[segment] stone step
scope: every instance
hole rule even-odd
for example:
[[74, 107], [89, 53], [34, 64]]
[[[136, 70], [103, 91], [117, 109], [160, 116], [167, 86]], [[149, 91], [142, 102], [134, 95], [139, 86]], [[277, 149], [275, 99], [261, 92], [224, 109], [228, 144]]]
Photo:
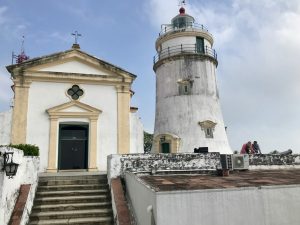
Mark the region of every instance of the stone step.
[[69, 175], [69, 173], [51, 174], [44, 174], [40, 177], [32, 211], [30, 217], [29, 225], [63, 225], [67, 224], [72, 225], [114, 225], [110, 193], [106, 174], [95, 174], [91, 175], [88, 173], [76, 172]]
[[79, 203], [63, 204], [45, 205], [37, 205], [33, 207], [32, 212], [47, 212], [53, 211], [76, 210], [80, 209], [84, 210], [91, 209], [108, 208], [111, 209], [111, 202], [108, 201], [106, 202], [85, 203]]
[[100, 218], [101, 217], [107, 217], [112, 216], [112, 210], [110, 209], [89, 209], [87, 210], [79, 210], [61, 211], [41, 212], [36, 212], [32, 213], [30, 217], [30, 221], [41, 220], [64, 219], [85, 218], [89, 218], [96, 217]]
[[108, 190], [107, 189], [104, 189], [100, 190], [80, 190], [56, 191], [47, 191], [37, 192], [36, 194], [36, 198], [47, 197], [59, 197], [76, 196], [80, 196], [101, 195], [106, 195], [108, 194]]
[[72, 225], [113, 225], [113, 218], [111, 217], [103, 217], [99, 218], [84, 218], [60, 219], [54, 220], [56, 219], [50, 220], [46, 220], [32, 221], [28, 224], [31, 225], [67, 225], [65, 224]]
[[34, 205], [51, 204], [62, 204], [81, 203], [100, 202], [102, 202], [111, 201], [109, 193], [108, 195], [96, 195], [84, 196], [80, 196], [54, 197], [47, 197], [35, 198]]
[[89, 190], [96, 189], [100, 190], [102, 189], [106, 189], [108, 188], [108, 184], [75, 184], [71, 185], [64, 185], [46, 186], [40, 186], [37, 188], [37, 192], [44, 191], [48, 191], [65, 190]]
[[39, 180], [39, 182], [38, 184], [40, 187], [45, 186], [50, 186], [67, 185], [73, 185], [90, 184], [107, 184], [107, 179], [68, 179], [64, 180]]
[[[99, 174], [97, 175], [72, 175], [65, 175], [61, 176], [55, 175], [41, 176], [40, 175], [39, 180], [71, 180], [74, 179], [72, 180], [80, 179], [78, 180], [87, 179], [99, 179], [103, 180], [107, 179], [107, 175], [105, 174]], [[67, 174], [66, 172], [65, 174]]]

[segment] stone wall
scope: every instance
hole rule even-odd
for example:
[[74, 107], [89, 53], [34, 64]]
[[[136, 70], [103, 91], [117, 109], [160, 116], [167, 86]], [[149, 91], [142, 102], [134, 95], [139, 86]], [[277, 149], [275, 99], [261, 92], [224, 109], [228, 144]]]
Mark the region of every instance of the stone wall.
[[[19, 189], [22, 184], [31, 184], [29, 194], [20, 225], [24, 225], [28, 220], [30, 211], [32, 206], [38, 179], [39, 157], [31, 157], [23, 156], [23, 151], [11, 148], [5, 147], [0, 147], [1, 156], [5, 152], [14, 151], [13, 161], [19, 164], [19, 167], [16, 176], [13, 177], [13, 179], [9, 179], [1, 169], [0, 174], [0, 224], [3, 225], [7, 224], [9, 220], [15, 204], [17, 198], [19, 194]], [[4, 167], [3, 166], [3, 157], [0, 157], [0, 168]]]
[[[159, 171], [157, 172], [172, 171], [177, 171], [210, 170], [216, 170], [216, 166], [220, 166], [220, 154], [218, 153], [197, 154], [191, 153], [182, 153], [178, 154], [137, 154], [115, 155], [108, 155], [108, 166], [107, 170], [109, 179], [118, 177], [119, 176], [123, 176], [126, 171], [131, 172], [138, 172], [136, 173]], [[260, 155], [249, 155], [249, 169], [279, 169], [300, 168], [300, 155], [280, 155], [262, 154]]]
[[300, 154], [287, 155], [271, 154], [258, 154], [256, 155], [249, 155], [249, 165], [250, 165], [249, 169], [277, 169], [296, 168], [300, 168]]
[[115, 155], [108, 155], [108, 179], [119, 177], [117, 176], [124, 176], [125, 171], [132, 172], [153, 172], [153, 170], [160, 172], [163, 171], [183, 171], [190, 170], [188, 171], [203, 170], [216, 170], [216, 166], [220, 166], [220, 157], [219, 153], [196, 154], [192, 153], [183, 153], [179, 154], [137, 154]]

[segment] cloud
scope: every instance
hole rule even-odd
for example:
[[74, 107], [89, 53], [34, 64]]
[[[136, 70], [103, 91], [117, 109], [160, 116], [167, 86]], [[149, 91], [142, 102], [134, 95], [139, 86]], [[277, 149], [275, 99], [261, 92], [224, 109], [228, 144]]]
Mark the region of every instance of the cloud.
[[98, 9], [95, 5], [85, 1], [72, 1], [71, 5], [70, 2], [65, 2], [61, 1], [59, 2], [55, 2], [55, 7], [57, 7], [66, 15], [71, 18], [75, 21], [80, 21], [80, 23], [84, 23], [90, 25], [90, 23], [93, 23], [93, 26], [105, 27], [108, 24], [115, 24], [116, 22], [110, 13], [106, 13], [102, 12], [103, 8]]
[[152, 1], [147, 1], [147, 2], [144, 7], [145, 11], [149, 18], [150, 23], [151, 23], [154, 28], [160, 27], [161, 24], [165, 24], [170, 22], [175, 13], [178, 12], [178, 5], [177, 7], [178, 1], [176, 0], [163, 0], [165, 1], [157, 0], [150, 0]]
[[6, 22], [6, 18], [4, 14], [6, 13], [7, 9], [7, 7], [5, 6], [1, 6], [0, 9], [0, 25], [1, 25]]
[[19, 38], [24, 34], [26, 30], [29, 25], [29, 23], [22, 18], [23, 19], [21, 19], [16, 16], [15, 17], [9, 14], [9, 8], [6, 6], [0, 6], [0, 22], [1, 28], [0, 37], [0, 41], [6, 41]]
[[[299, 133], [300, 121], [300, 107], [298, 103], [300, 98], [299, 88], [300, 82], [300, 2], [296, 0], [285, 1], [281, 0], [232, 0], [223, 2], [217, 1], [191, 1], [187, 7], [187, 12], [206, 26], [215, 38], [215, 47], [218, 52], [219, 64], [217, 75], [221, 96], [221, 101], [225, 123], [228, 127], [228, 136], [233, 149], [239, 149], [244, 141], [258, 139], [265, 153], [275, 149], [284, 150], [291, 148], [295, 151], [300, 152], [300, 140], [295, 134]], [[151, 8], [149, 15], [149, 22], [157, 28], [159, 24], [168, 23], [177, 14], [177, 8], [176, 1], [167, 1], [151, 0], [147, 6]]]

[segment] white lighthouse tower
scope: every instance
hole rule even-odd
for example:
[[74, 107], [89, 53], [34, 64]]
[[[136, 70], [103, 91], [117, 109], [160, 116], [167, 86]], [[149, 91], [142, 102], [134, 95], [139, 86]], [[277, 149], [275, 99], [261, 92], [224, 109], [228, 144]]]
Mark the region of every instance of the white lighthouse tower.
[[156, 111], [154, 137], [152, 152], [172, 153], [193, 152], [197, 149], [204, 152], [208, 150], [209, 152], [232, 153], [231, 149], [228, 142], [219, 101], [219, 96], [216, 79], [216, 68], [218, 64], [217, 55], [213, 47], [213, 37], [204, 26], [196, 23], [193, 17], [185, 13], [185, 9], [181, 7], [178, 15], [173, 18], [170, 24], [162, 24], [161, 31], [155, 43], [157, 54], [154, 58], [154, 64], [153, 68], [156, 74]]

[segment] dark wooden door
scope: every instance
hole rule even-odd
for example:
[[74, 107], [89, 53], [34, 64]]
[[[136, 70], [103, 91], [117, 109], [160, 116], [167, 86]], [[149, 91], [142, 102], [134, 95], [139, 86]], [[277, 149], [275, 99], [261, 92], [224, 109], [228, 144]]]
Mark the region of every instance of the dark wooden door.
[[59, 169], [62, 170], [83, 169], [87, 169], [88, 149], [88, 125], [68, 125], [62, 124], [60, 125], [59, 140]]

